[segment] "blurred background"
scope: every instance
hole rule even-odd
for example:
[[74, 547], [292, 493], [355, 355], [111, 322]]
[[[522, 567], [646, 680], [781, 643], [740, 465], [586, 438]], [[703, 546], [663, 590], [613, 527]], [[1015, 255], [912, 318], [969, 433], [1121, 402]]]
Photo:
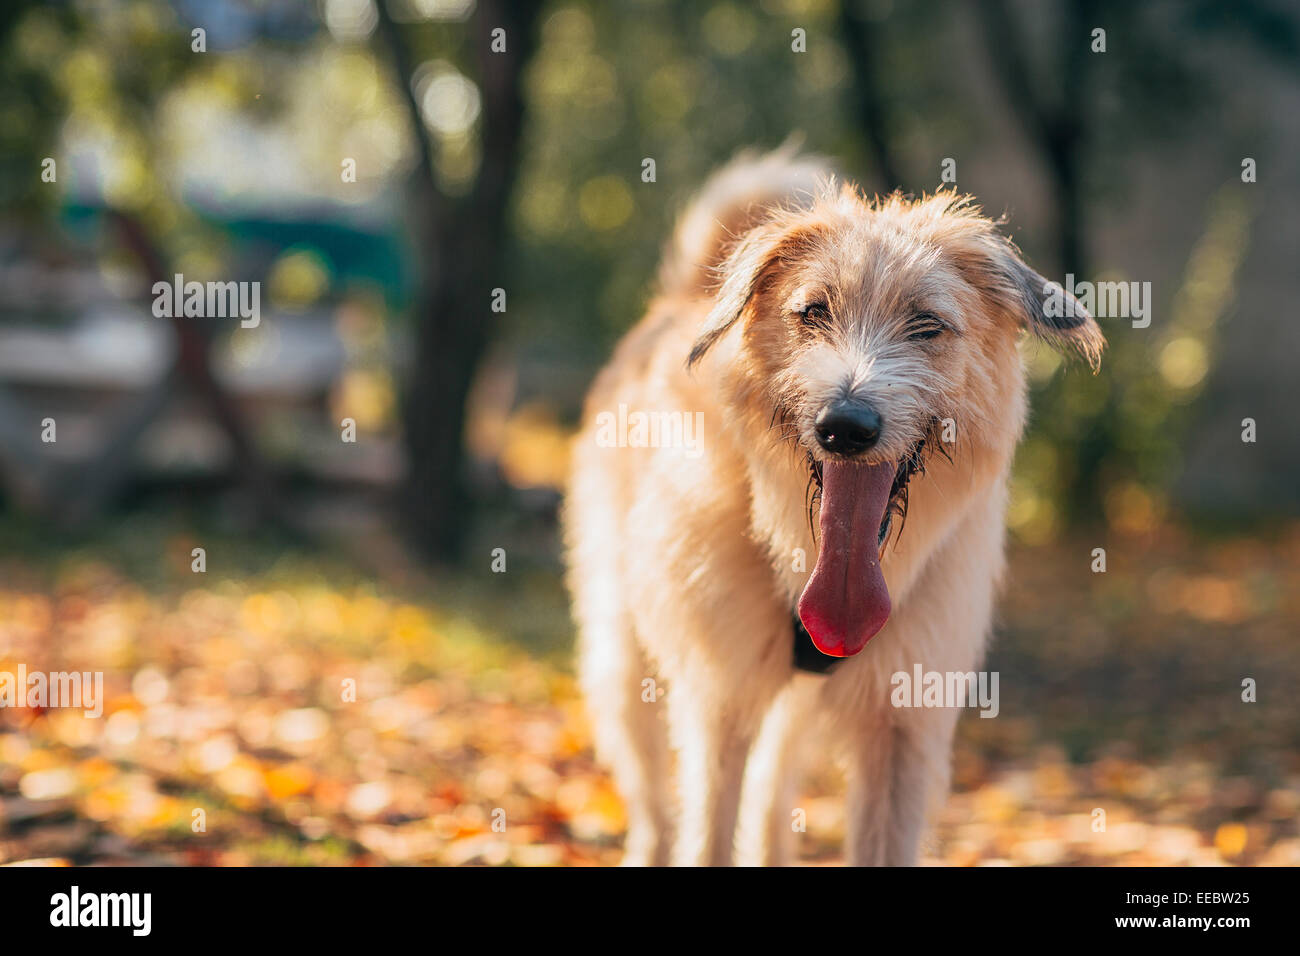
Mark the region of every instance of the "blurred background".
[[[1035, 414], [1018, 460], [1010, 510], [1011, 570], [989, 667], [1002, 673], [1000, 718], [962, 721], [953, 795], [925, 852], [928, 863], [1300, 863], [1300, 656], [1300, 441], [1293, 366], [1300, 342], [1292, 289], [1300, 231], [1300, 13], [1280, 0], [1222, 2], [687, 0], [143, 0], [10, 3], [0, 21], [0, 671], [103, 670], [107, 700], [102, 720], [70, 710], [0, 709], [0, 862], [587, 864], [617, 861], [623, 808], [592, 756], [569, 658], [573, 635], [561, 582], [555, 524], [569, 441], [585, 388], [621, 333], [640, 317], [672, 218], [709, 171], [745, 146], [774, 147], [795, 131], [871, 192], [935, 190], [946, 162], [1048, 277], [1151, 283], [1151, 326], [1102, 320], [1110, 346], [1099, 376], [1026, 342]], [[261, 321], [154, 317], [150, 287], [179, 273], [188, 281], [261, 282]], [[829, 765], [808, 781], [805, 860], [836, 861], [842, 783]], [[1244, 679], [1258, 681], [1257, 702], [1242, 702]]]

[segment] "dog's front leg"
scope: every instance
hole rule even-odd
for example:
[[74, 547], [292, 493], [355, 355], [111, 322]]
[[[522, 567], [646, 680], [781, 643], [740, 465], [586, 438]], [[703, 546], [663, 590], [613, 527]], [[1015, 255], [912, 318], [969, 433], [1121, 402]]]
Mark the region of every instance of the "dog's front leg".
[[851, 866], [878, 866], [886, 863], [891, 817], [891, 776], [895, 742], [895, 731], [888, 719], [882, 717], [878, 722], [869, 722], [861, 737], [850, 742], [846, 757], [847, 792], [846, 797], [846, 862]]
[[677, 837], [672, 862], [679, 866], [726, 866], [732, 863], [735, 828], [749, 735], [741, 730], [733, 709], [714, 699], [712, 708], [704, 703], [710, 699], [705, 695], [692, 695], [686, 686], [672, 696], [669, 710], [675, 746], [679, 756], [678, 770], [680, 809]]
[[899, 715], [900, 721], [894, 731], [891, 776], [890, 822], [884, 852], [884, 864], [894, 866], [913, 866], [918, 862], [920, 842], [931, 806], [946, 795], [949, 787], [952, 742], [960, 710], [946, 709], [912, 709]]
[[805, 758], [813, 749], [808, 742], [818, 739], [818, 730], [812, 724], [817, 698], [822, 688], [823, 676], [796, 673], [782, 690], [763, 720], [745, 768], [737, 843], [738, 861], [744, 866], [783, 866], [789, 861], [794, 836], [793, 815]]
[[920, 844], [931, 803], [947, 791], [951, 743], [959, 711], [952, 709], [915, 709], [893, 715], [894, 723], [882, 719], [878, 733], [866, 735], [850, 750], [846, 853], [850, 866], [913, 866], [918, 862]]

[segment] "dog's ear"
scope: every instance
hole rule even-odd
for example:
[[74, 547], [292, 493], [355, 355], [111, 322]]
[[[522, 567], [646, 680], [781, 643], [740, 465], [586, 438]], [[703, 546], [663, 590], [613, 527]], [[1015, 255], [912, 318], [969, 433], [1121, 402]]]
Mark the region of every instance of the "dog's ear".
[[765, 276], [783, 255], [788, 254], [799, 241], [797, 235], [775, 223], [769, 223], [750, 230], [725, 259], [718, 271], [724, 278], [715, 295], [714, 303], [692, 348], [687, 361], [688, 368], [695, 365], [704, 355], [739, 319]]
[[1031, 332], [1059, 349], [1075, 352], [1084, 358], [1095, 371], [1099, 366], [1105, 338], [1095, 320], [1076, 298], [1056, 283], [1049, 281], [1024, 262], [1016, 246], [993, 228], [980, 239], [976, 254], [962, 256], [962, 266], [977, 286], [991, 296], [998, 306]]

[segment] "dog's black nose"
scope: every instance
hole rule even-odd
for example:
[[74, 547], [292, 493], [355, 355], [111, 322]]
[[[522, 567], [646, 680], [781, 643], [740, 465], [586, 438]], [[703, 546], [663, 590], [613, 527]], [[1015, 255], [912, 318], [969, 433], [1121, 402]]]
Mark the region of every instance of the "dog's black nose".
[[828, 405], [821, 410], [815, 421], [815, 432], [819, 443], [827, 452], [847, 456], [855, 456], [871, 448], [878, 441], [882, 423], [879, 414], [870, 406], [858, 402], [840, 401]]

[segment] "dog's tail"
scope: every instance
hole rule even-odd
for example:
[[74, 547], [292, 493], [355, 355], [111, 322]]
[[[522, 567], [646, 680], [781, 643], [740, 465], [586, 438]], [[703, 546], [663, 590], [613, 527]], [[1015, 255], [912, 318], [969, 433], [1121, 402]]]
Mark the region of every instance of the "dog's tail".
[[660, 290], [668, 294], [687, 294], [710, 291], [717, 285], [717, 270], [730, 248], [742, 235], [762, 220], [773, 206], [805, 206], [811, 203], [820, 187], [830, 180], [834, 171], [821, 157], [797, 155], [801, 142], [793, 137], [777, 149], [763, 155], [747, 149], [711, 176], [680, 216], [662, 262], [659, 275]]

